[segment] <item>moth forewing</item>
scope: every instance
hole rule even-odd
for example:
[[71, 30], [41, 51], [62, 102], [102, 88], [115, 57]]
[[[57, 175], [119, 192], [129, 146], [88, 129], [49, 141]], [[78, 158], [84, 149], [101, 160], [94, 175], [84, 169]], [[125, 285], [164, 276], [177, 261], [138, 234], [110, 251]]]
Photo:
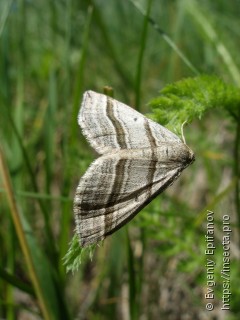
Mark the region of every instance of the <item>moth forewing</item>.
[[170, 185], [179, 176], [183, 169], [194, 161], [194, 153], [177, 136], [165, 128], [147, 118], [133, 109], [109, 97], [88, 90], [84, 95], [79, 116], [79, 122], [84, 134], [94, 149], [103, 155], [92, 163], [80, 181], [76, 193], [74, 201], [74, 209], [77, 232], [81, 246], [87, 246], [101, 241], [108, 235], [114, 232], [129, 221], [145, 206], [155, 197]]

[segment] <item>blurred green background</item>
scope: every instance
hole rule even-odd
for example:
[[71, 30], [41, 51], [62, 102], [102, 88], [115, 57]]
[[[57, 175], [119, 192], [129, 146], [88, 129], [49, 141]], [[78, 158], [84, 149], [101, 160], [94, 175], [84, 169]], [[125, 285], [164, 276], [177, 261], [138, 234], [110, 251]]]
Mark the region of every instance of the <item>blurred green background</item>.
[[[240, 4], [238, 0], [220, 1], [170, 0], [112, 1], [96, 0], [89, 1], [63, 0], [0, 0], [0, 135], [1, 157], [5, 157], [5, 164], [1, 161], [0, 184], [0, 319], [118, 319], [240, 319], [239, 240], [240, 211], [239, 196], [239, 170], [240, 112], [234, 122], [223, 110], [215, 108], [201, 119], [197, 119], [184, 129], [186, 141], [196, 156], [196, 161], [182, 175], [178, 181], [143, 210], [129, 224], [107, 239], [94, 252], [92, 261], [85, 255], [78, 272], [67, 274], [63, 260], [74, 232], [73, 197], [80, 178], [96, 155], [82, 135], [76, 121], [83, 92], [89, 89], [102, 92], [105, 85], [113, 87], [115, 98], [145, 113], [151, 112], [148, 102], [157, 96], [162, 88], [169, 83], [203, 73], [217, 75], [227, 83], [240, 87], [240, 30], [239, 26]], [[222, 216], [227, 213], [231, 219], [231, 294], [230, 310], [222, 312]], [[205, 241], [207, 209], [214, 211], [215, 262], [214, 311], [206, 311], [207, 276], [206, 269]]]

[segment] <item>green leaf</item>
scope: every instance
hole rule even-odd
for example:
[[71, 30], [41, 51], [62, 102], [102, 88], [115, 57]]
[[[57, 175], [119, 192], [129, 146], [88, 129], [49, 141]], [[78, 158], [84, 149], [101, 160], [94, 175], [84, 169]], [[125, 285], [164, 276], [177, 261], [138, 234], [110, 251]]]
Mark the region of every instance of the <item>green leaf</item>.
[[215, 76], [202, 75], [202, 76], [191, 78], [187, 78], [169, 85], [160, 91], [160, 96], [154, 99], [150, 103], [150, 105], [153, 109], [153, 113], [152, 118], [179, 134], [181, 129], [181, 125], [185, 122], [190, 122], [196, 119], [201, 119], [208, 110], [215, 108], [219, 108], [228, 111], [230, 115], [236, 119], [237, 117], [237, 111], [240, 105], [240, 93], [238, 88], [232, 85], [226, 84], [220, 79]]
[[86, 248], [82, 248], [79, 243], [78, 235], [75, 233], [70, 243], [70, 245], [67, 253], [63, 259], [64, 261], [64, 265], [66, 266], [66, 270], [67, 272], [71, 271], [73, 273], [76, 271], [78, 271], [82, 262], [82, 258], [86, 253], [92, 261], [92, 259], [93, 253], [96, 246], [97, 245], [91, 245]]

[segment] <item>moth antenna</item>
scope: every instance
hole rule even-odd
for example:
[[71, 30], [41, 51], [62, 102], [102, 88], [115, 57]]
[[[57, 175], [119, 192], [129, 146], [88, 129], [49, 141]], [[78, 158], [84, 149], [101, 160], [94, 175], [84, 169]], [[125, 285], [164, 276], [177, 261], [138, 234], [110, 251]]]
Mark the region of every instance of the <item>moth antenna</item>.
[[184, 125], [188, 122], [186, 120], [182, 123], [181, 130], [182, 139], [184, 143], [186, 146], [186, 141], [184, 136], [183, 129]]

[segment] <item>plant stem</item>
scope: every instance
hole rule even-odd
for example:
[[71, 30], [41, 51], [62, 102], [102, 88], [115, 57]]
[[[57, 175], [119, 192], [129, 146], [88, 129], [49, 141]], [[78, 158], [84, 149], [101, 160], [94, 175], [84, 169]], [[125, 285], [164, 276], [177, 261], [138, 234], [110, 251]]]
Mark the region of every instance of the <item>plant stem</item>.
[[141, 45], [138, 58], [137, 66], [136, 70], [137, 70], [135, 87], [135, 91], [136, 103], [135, 101], [136, 110], [140, 111], [139, 110], [140, 106], [141, 92], [141, 87], [142, 71], [143, 61], [145, 48], [146, 48], [147, 35], [148, 27], [148, 18], [149, 16], [152, 3], [152, 0], [149, 0], [148, 3], [147, 8], [147, 12], [145, 16], [144, 17], [144, 21], [142, 33], [141, 38], [141, 42], [140, 40]]
[[13, 222], [19, 239], [21, 248], [25, 257], [27, 266], [29, 271], [30, 278], [31, 278], [42, 313], [45, 319], [51, 319], [42, 291], [35, 269], [32, 259], [30, 251], [25, 234], [23, 228], [21, 220], [19, 211], [15, 200], [12, 186], [10, 177], [4, 157], [2, 150], [0, 148], [0, 170], [2, 177], [3, 183], [6, 190], [11, 213]]

